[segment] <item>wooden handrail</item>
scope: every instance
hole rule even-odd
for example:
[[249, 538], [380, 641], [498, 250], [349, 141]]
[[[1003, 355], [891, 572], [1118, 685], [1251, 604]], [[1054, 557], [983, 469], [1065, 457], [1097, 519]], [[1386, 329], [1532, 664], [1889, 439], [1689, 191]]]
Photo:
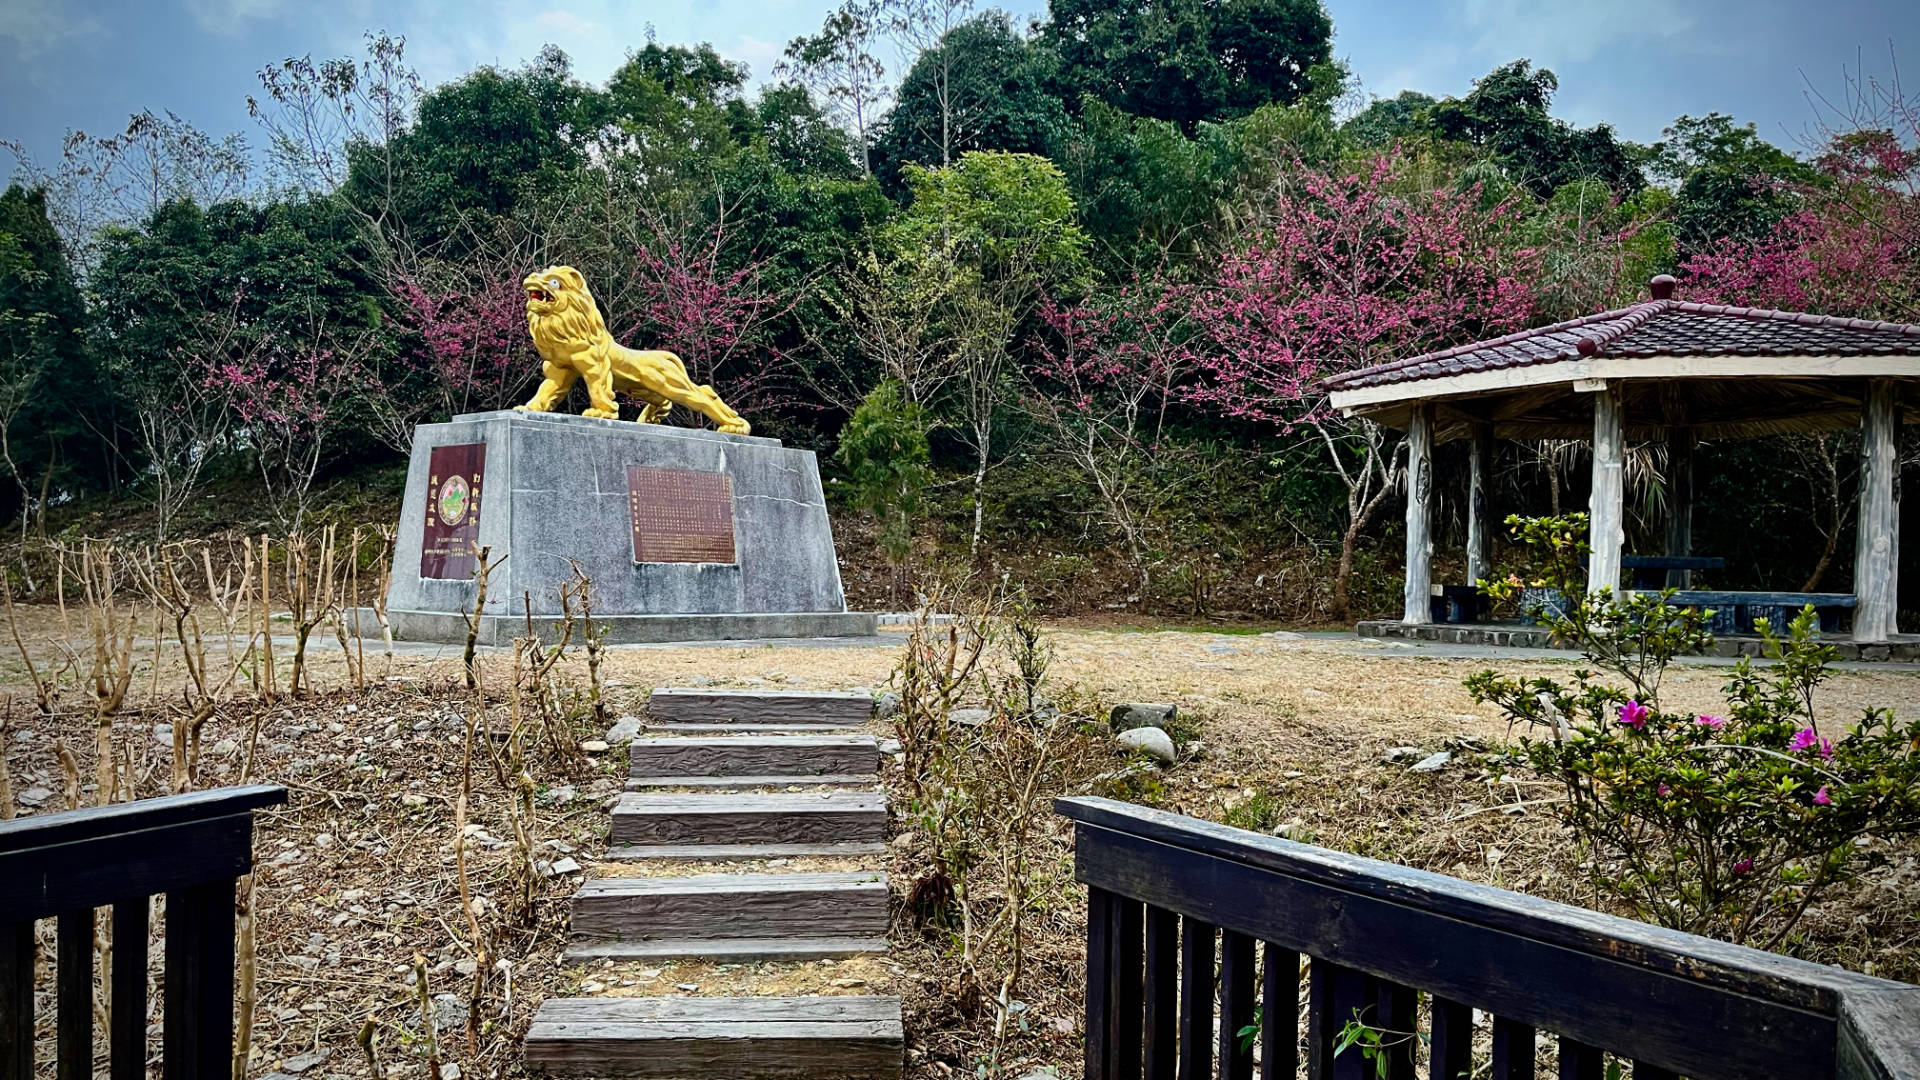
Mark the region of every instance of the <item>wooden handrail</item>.
[[232, 1068], [235, 881], [252, 869], [252, 813], [288, 801], [285, 788], [249, 785], [0, 822], [0, 1080], [27, 1080], [34, 1076], [36, 919], [56, 919], [56, 1074], [63, 1079], [94, 1076], [93, 973], [95, 908], [110, 905], [113, 945], [109, 985], [108, 1073], [112, 1080], [145, 1080], [147, 1056], [146, 1017], [151, 896], [165, 895], [164, 996], [164, 1076], [169, 1080], [226, 1076]]
[[156, 827], [240, 813], [288, 802], [286, 788], [270, 785], [251, 785], [220, 788], [0, 821], [0, 853], [131, 830]]
[[[1471, 1058], [1473, 1009], [1492, 1014], [1495, 1080], [1532, 1076], [1533, 1031], [1560, 1035], [1563, 1077], [1601, 1077], [1604, 1051], [1635, 1062], [1636, 1078], [1684, 1075], [1703, 1080], [1758, 1080], [1763, 1077], [1920, 1078], [1920, 989], [1448, 877], [1106, 799], [1060, 799], [1055, 808], [1076, 823], [1076, 877], [1089, 886], [1088, 1080], [1136, 1080], [1144, 1057], [1148, 1080], [1174, 1076], [1153, 1068], [1154, 1054], [1170, 1055], [1175, 1028], [1184, 1036], [1189, 1013], [1211, 1015], [1211, 972], [1189, 979], [1187, 965], [1211, 962], [1217, 929], [1223, 964], [1248, 967], [1240, 985], [1230, 986], [1222, 969], [1220, 1016], [1250, 1015], [1252, 945], [1263, 942], [1267, 963], [1261, 1000], [1285, 999], [1285, 1007], [1261, 1007], [1261, 1076], [1284, 1076], [1300, 1037], [1291, 1020], [1301, 956], [1309, 970], [1307, 1057], [1313, 1078], [1360, 1076], [1375, 1067], [1355, 1050], [1334, 1056], [1334, 1036], [1353, 1019], [1392, 1031], [1412, 1027], [1414, 990], [1431, 993], [1429, 1054], [1441, 1077]], [[1389, 1076], [1412, 1076], [1415, 1039], [1392, 1047]], [[1253, 1063], [1229, 1059], [1222, 1034], [1222, 1078], [1251, 1077]], [[1179, 921], [1180, 979], [1167, 974], [1175, 915]], [[1182, 1037], [1180, 1060], [1196, 1052]]]

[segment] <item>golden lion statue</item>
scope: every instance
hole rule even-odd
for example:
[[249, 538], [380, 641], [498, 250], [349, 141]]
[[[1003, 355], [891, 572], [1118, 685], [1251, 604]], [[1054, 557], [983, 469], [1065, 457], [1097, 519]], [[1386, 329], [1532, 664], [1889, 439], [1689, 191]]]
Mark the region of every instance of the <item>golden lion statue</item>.
[[724, 403], [710, 386], [693, 384], [679, 356], [664, 350], [631, 350], [614, 342], [580, 272], [569, 266], [553, 266], [523, 278], [530, 333], [542, 361], [543, 381], [531, 400], [518, 410], [551, 412], [578, 379], [584, 377], [591, 404], [582, 416], [618, 419], [615, 390], [644, 401], [640, 422], [659, 423], [677, 403], [711, 418], [722, 432], [749, 435], [751, 425]]

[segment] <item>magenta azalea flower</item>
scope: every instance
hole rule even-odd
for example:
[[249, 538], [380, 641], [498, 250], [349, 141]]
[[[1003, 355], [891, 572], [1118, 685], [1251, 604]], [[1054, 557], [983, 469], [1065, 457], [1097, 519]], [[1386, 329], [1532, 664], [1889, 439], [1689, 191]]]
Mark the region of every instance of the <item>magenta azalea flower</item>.
[[1733, 873], [1737, 875], [1744, 875], [1750, 873], [1753, 868], [1753, 860], [1750, 858], [1744, 858], [1734, 863], [1731, 868]]
[[1816, 732], [1810, 727], [1799, 730], [1793, 737], [1789, 747], [1796, 752], [1804, 752], [1817, 746], [1820, 740]]
[[1834, 753], [1832, 741], [1822, 737], [1819, 741], [1819, 754], [1824, 759], [1831, 759]]
[[1812, 802], [1816, 805], [1824, 806], [1831, 805], [1832, 800], [1827, 785], [1822, 785], [1812, 798]]
[[1635, 700], [1630, 700], [1618, 707], [1618, 722], [1637, 731], [1644, 729], [1650, 714], [1649, 708]]
[[1717, 731], [1723, 728], [1727, 722], [1724, 717], [1703, 714], [1696, 717], [1695, 724]]
[[1657, 795], [1664, 797], [1671, 795], [1671, 789], [1668, 785], [1661, 783], [1656, 788]]

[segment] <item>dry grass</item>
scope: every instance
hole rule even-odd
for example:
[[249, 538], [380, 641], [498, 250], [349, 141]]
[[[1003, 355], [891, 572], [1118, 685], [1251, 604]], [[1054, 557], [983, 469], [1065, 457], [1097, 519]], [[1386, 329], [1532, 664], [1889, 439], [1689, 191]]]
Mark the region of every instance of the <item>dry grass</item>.
[[[1509, 734], [1490, 709], [1474, 705], [1459, 684], [1481, 662], [1416, 658], [1398, 649], [1262, 637], [1058, 628], [1053, 676], [1115, 700], [1176, 701], [1196, 759], [1136, 785], [1138, 795], [1170, 810], [1288, 830], [1327, 845], [1573, 902], [1592, 902], [1577, 875], [1577, 858], [1543, 805], [1513, 815], [1493, 808], [1549, 795], [1496, 752]], [[379, 688], [361, 696], [339, 691], [266, 710], [253, 777], [292, 789], [290, 806], [260, 816], [256, 894], [261, 988], [252, 1072], [259, 1076], [319, 1047], [330, 1056], [302, 1077], [368, 1075], [354, 1036], [371, 1016], [387, 1076], [426, 1076], [419, 1005], [409, 981], [415, 954], [425, 957], [430, 993], [466, 996], [467, 931], [462, 924], [452, 852], [465, 702], [457, 653], [374, 658], [368, 669]], [[610, 964], [563, 968], [566, 900], [579, 875], [544, 880], [530, 922], [501, 929], [503, 972], [489, 984], [486, 1037], [469, 1050], [461, 1023], [440, 1034], [445, 1050], [472, 1076], [519, 1076], [518, 1039], [542, 997], [575, 993], [716, 995], [894, 993], [905, 998], [913, 1077], [972, 1075], [992, 1018], [958, 1011], [949, 940], [897, 913], [891, 956], [797, 964]], [[648, 687], [709, 680], [716, 685], [839, 689], [884, 687], [902, 640], [836, 648], [613, 649], [604, 662], [615, 714], [633, 709]], [[1084, 910], [1071, 882], [1070, 840], [1061, 822], [1041, 842], [1051, 899], [1035, 920], [1031, 968], [1022, 988], [1026, 1025], [1003, 1062], [1013, 1076], [1038, 1063], [1077, 1073]], [[540, 764], [537, 836], [545, 860], [571, 854], [591, 873], [671, 874], [776, 869], [888, 869], [898, 893], [925, 863], [910, 834], [870, 861], [805, 859], [757, 864], [603, 863], [608, 808], [625, 760], [615, 751], [574, 777]], [[1809, 916], [1799, 948], [1809, 956], [1897, 978], [1920, 978], [1920, 874], [1909, 849]], [[39, 784], [56, 792], [39, 809], [58, 809], [61, 786], [53, 735], [84, 751], [92, 731], [69, 719], [58, 732], [14, 708], [16, 735], [5, 749], [16, 793]], [[1868, 703], [1920, 710], [1920, 677], [1905, 670], [1841, 672], [1824, 691], [1823, 708], [1842, 716]], [[133, 677], [133, 709], [117, 734], [140, 748], [145, 795], [164, 784], [166, 752], [150, 731], [170, 706], [146, 697], [155, 680], [149, 647]], [[236, 708], [209, 723], [203, 785], [237, 777], [253, 713]], [[1434, 749], [1462, 735], [1473, 740], [1444, 771], [1420, 774], [1380, 762], [1384, 749], [1405, 744]], [[1686, 665], [1672, 675], [1668, 705], [1701, 708], [1715, 701], [1723, 670]], [[497, 790], [477, 781], [472, 825], [503, 842], [510, 837]], [[507, 852], [476, 836], [475, 879], [483, 896], [505, 885]], [[318, 686], [343, 686], [337, 651], [322, 650], [314, 662]], [[24, 612], [27, 636], [51, 636], [47, 611]], [[31, 698], [13, 659], [0, 672], [20, 701]], [[1565, 670], [1564, 663], [1502, 663], [1509, 672]], [[506, 657], [487, 657], [492, 685], [504, 685]]]

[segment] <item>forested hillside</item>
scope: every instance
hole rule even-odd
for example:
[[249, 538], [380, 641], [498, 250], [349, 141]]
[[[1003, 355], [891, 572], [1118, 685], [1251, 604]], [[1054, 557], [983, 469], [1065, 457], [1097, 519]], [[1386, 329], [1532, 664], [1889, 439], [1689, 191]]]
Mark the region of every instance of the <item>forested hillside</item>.
[[[762, 83], [706, 45], [639, 41], [603, 86], [583, 83], [560, 51], [427, 87], [411, 71], [403, 41], [372, 34], [361, 57], [274, 61], [245, 94], [258, 126], [235, 135], [200, 133], [157, 101], [114, 135], [74, 134], [62, 160], [21, 163], [0, 205], [0, 514], [20, 538], [130, 530], [163, 536], [390, 516], [413, 425], [524, 402], [539, 371], [526, 334], [521, 275], [551, 263], [579, 267], [621, 342], [673, 350], [764, 433], [821, 451], [856, 604], [899, 604], [918, 574], [967, 565], [1023, 585], [1048, 608], [1331, 622], [1398, 605], [1399, 434], [1331, 415], [1316, 384], [1332, 373], [1636, 301], [1654, 273], [1678, 274], [1684, 298], [1920, 322], [1920, 102], [1862, 83], [1805, 145], [1775, 146], [1738, 118], [1680, 116], [1654, 146], [1554, 118], [1555, 75], [1521, 58], [1487, 73], [1464, 97], [1367, 97], [1340, 66], [1319, 0], [1232, 0], [1135, 6], [1060, 0], [1033, 26], [956, 0], [848, 0]], [[1695, 548], [1728, 558], [1724, 585], [1845, 587], [1857, 440], [1847, 433], [1706, 446], [1701, 457]], [[1510, 443], [1498, 450], [1496, 514], [1585, 505], [1582, 447]], [[1440, 578], [1457, 577], [1465, 468], [1440, 448]], [[1650, 449], [1633, 457], [1634, 537], [1657, 549], [1664, 464]]]

